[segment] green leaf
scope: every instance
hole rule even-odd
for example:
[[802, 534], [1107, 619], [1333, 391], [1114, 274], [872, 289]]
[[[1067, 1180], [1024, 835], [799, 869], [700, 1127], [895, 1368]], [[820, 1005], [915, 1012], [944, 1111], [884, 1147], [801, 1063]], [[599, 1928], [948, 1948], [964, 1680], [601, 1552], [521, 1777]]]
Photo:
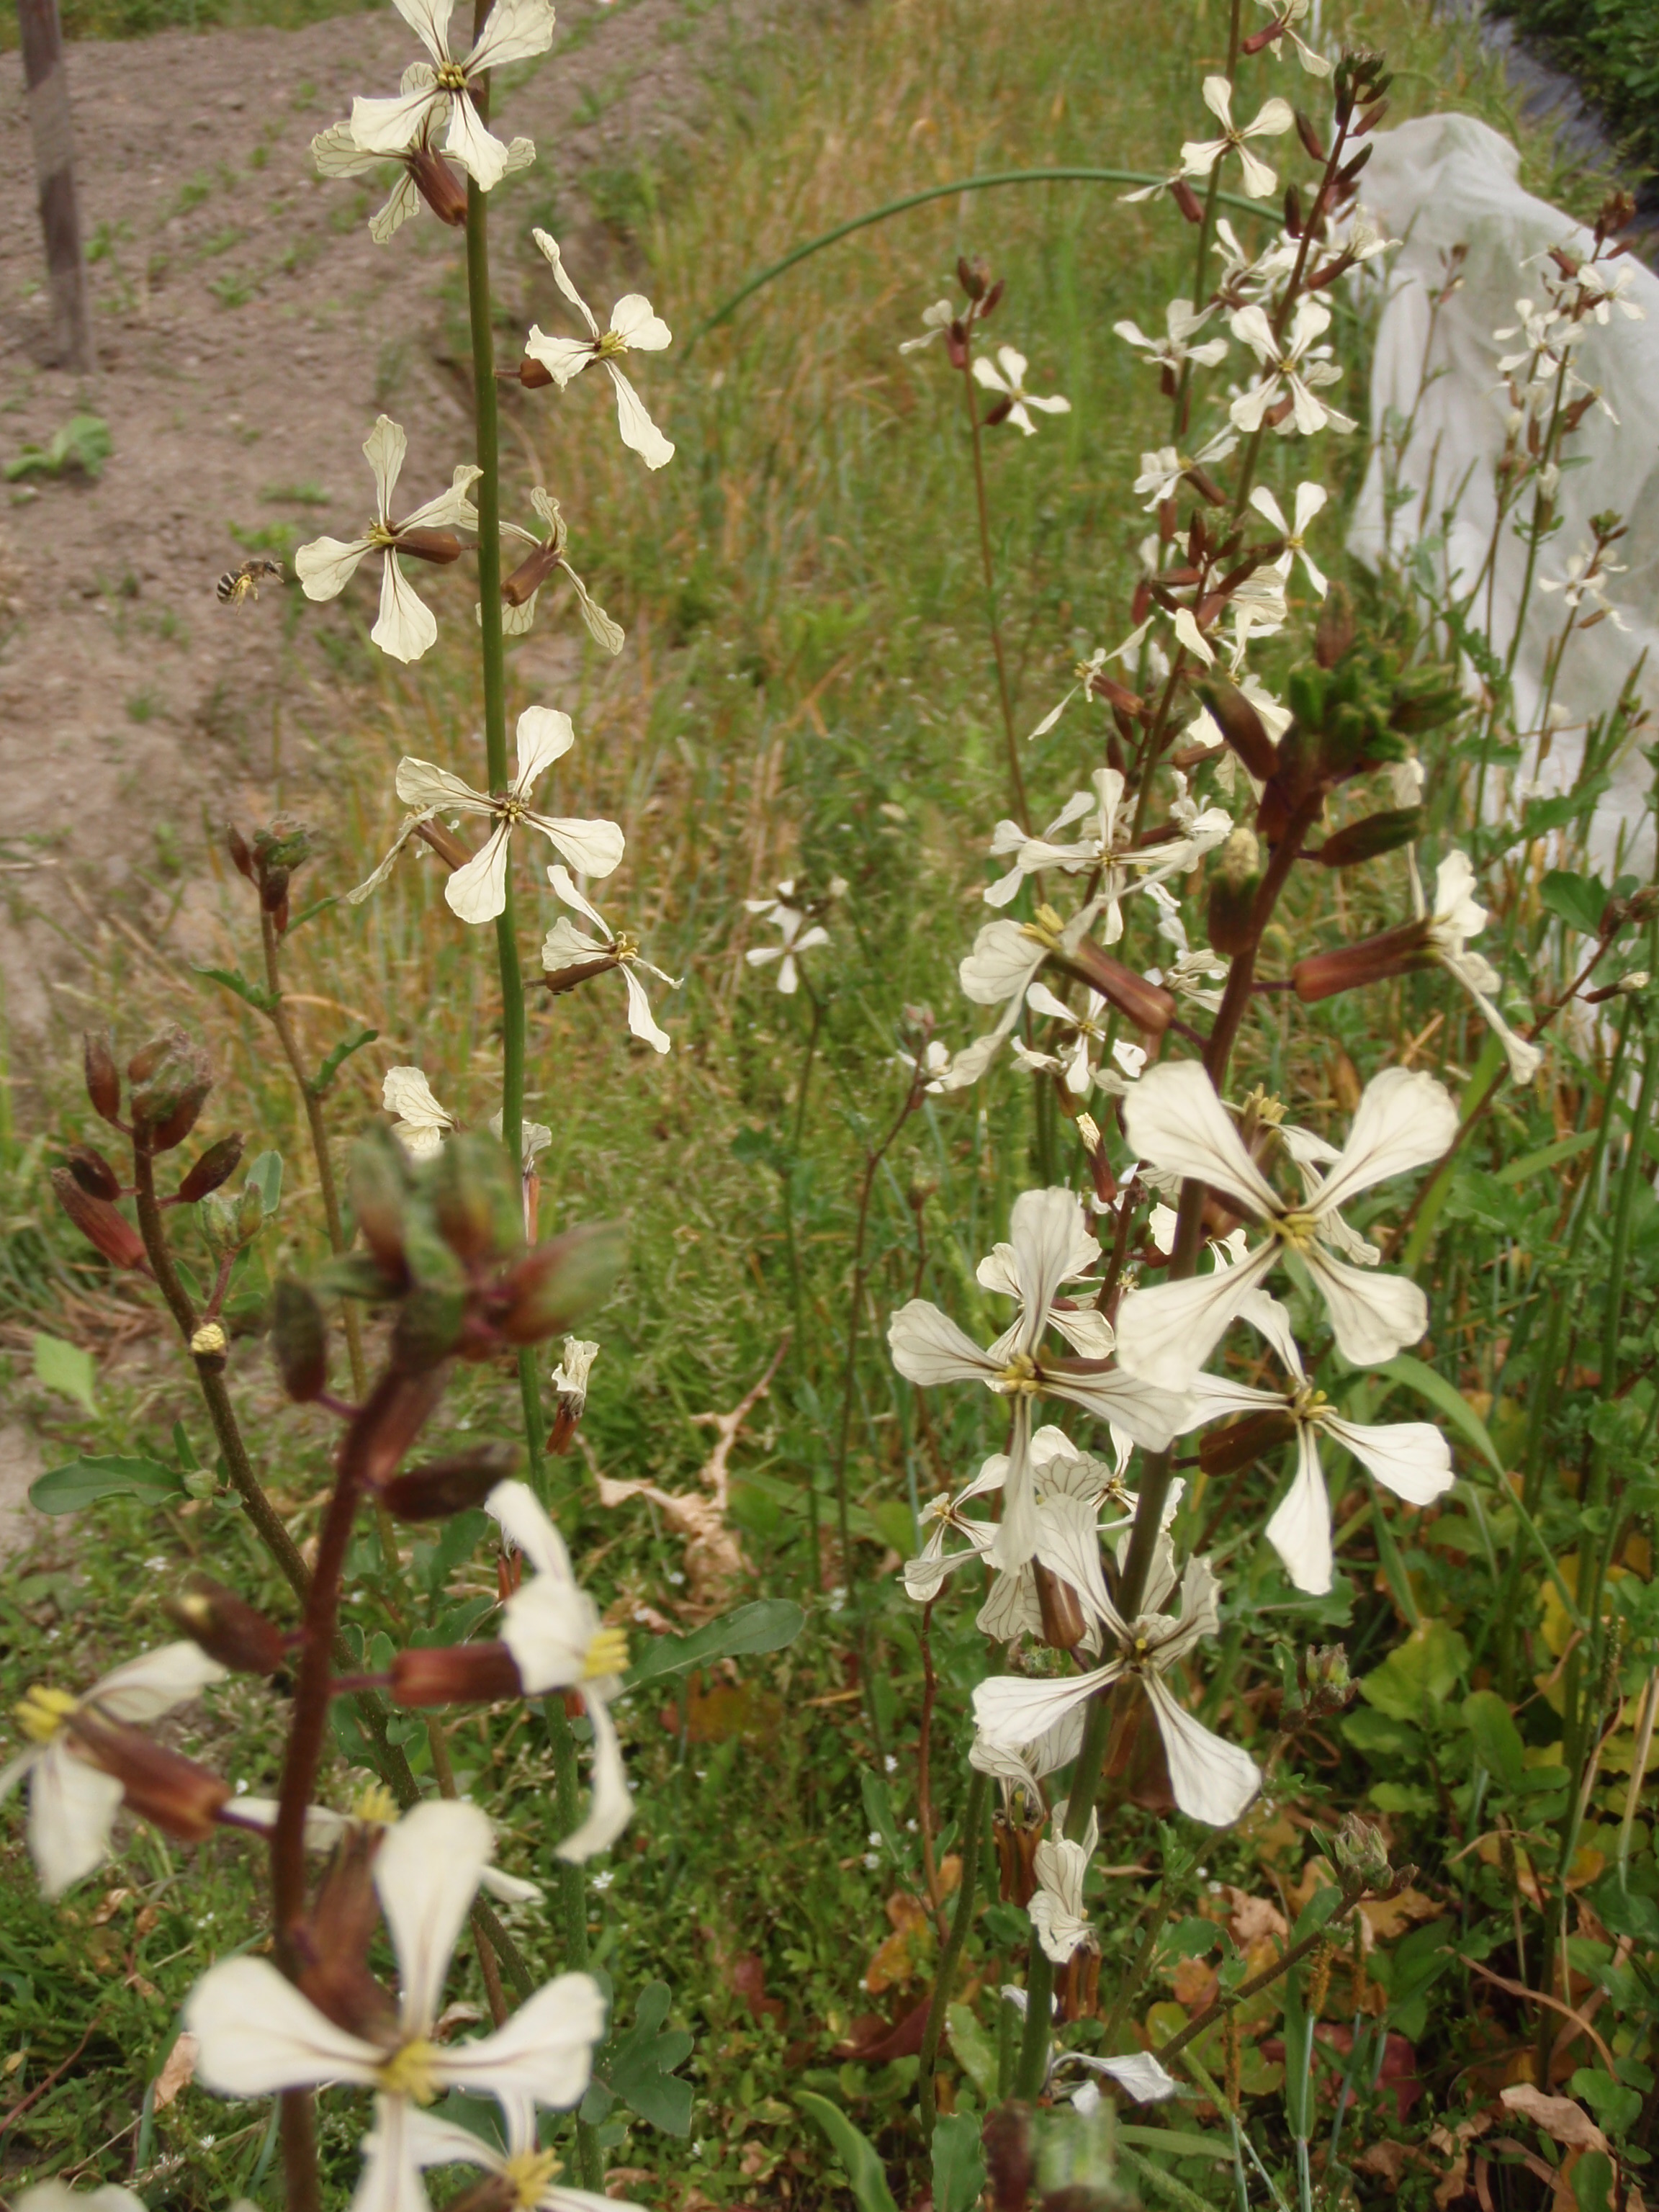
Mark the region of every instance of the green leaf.
[[884, 1847], [896, 1860], [902, 1860], [904, 1853], [891, 1807], [890, 1796], [884, 1778], [866, 1766], [860, 1771], [861, 1797], [868, 1832], [879, 1836]]
[[1482, 1764], [1504, 1787], [1513, 1792], [1523, 1787], [1525, 1772], [1523, 1744], [1506, 1701], [1492, 1690], [1476, 1690], [1463, 1700], [1462, 1713]]
[[674, 2078], [673, 2071], [692, 2051], [694, 2039], [689, 2032], [664, 2028], [672, 2002], [670, 1985], [659, 1980], [647, 1984], [636, 2001], [633, 2027], [615, 2046], [604, 2066], [605, 2085], [640, 2118], [669, 2133], [685, 2136], [690, 2131], [694, 2093], [690, 2083]]
[[453, 1515], [446, 1522], [426, 1563], [425, 1585], [428, 1596], [436, 1598], [457, 1567], [469, 1558], [491, 1525], [489, 1516], [481, 1510], [475, 1509]]
[[1446, 1699], [1462, 1675], [1469, 1657], [1468, 1645], [1461, 1634], [1437, 1618], [1422, 1624], [1393, 1650], [1381, 1665], [1362, 1679], [1358, 1687], [1366, 1701], [1390, 1717], [1401, 1721], [1420, 1721]]
[[1608, 902], [1608, 892], [1597, 878], [1556, 868], [1545, 873], [1539, 889], [1543, 906], [1583, 935], [1595, 939], [1600, 935], [1601, 917]]
[[794, 2102], [819, 2126], [847, 2172], [849, 2185], [860, 2212], [897, 2212], [881, 2160], [873, 2146], [839, 2107], [828, 2099], [811, 2092], [797, 2092]]
[[186, 1496], [179, 1471], [143, 1458], [83, 1456], [41, 1474], [29, 1487], [30, 1501], [36, 1510], [52, 1516], [77, 1511], [103, 1498], [114, 1495], [132, 1495], [155, 1504]]
[[[1613, 2166], [1607, 2152], [1587, 2148], [1582, 2151], [1571, 2176], [1571, 2187], [1577, 2212], [1609, 2212], [1613, 2201]], [[1638, 2112], [1641, 2101], [1638, 2097], [1636, 2100]]]
[[94, 1412], [95, 1365], [90, 1355], [82, 1348], [38, 1331], [33, 1337], [34, 1372], [37, 1379], [46, 1389], [77, 1401], [89, 1415]]
[[969, 2006], [954, 2003], [946, 2009], [946, 2031], [952, 2052], [988, 2105], [995, 2101], [998, 2085], [998, 2057], [994, 2043]]
[[965, 2113], [944, 2116], [936, 2120], [932, 2144], [933, 2200], [935, 2212], [972, 2212], [984, 2187], [987, 2172], [980, 2144], [980, 2124], [974, 2117]]
[[378, 1040], [380, 1032], [372, 1028], [362, 1028], [337, 1042], [327, 1055], [309, 1087], [313, 1097], [319, 1099], [328, 1091], [345, 1060], [358, 1049]]
[[1164, 2152], [1171, 2156], [1206, 2158], [1230, 2163], [1233, 2154], [1231, 2142], [1220, 2136], [1183, 2130], [1167, 2130], [1129, 2124], [1117, 2127], [1116, 2139]]
[[649, 1644], [623, 1678], [624, 1689], [634, 1689], [667, 1675], [726, 1657], [767, 1653], [787, 1647], [799, 1634], [805, 1619], [801, 1607], [788, 1600], [767, 1600], [742, 1606], [684, 1638], [663, 1638]]
[[258, 1155], [248, 1165], [245, 1179], [246, 1186], [258, 1191], [264, 1212], [268, 1218], [276, 1212], [280, 1200], [283, 1176], [283, 1159], [279, 1151], [268, 1150]]
[[195, 974], [217, 982], [240, 997], [257, 1011], [267, 1015], [275, 1011], [278, 1002], [277, 998], [267, 989], [249, 981], [240, 971], [192, 963]]
[[1496, 1182], [1515, 1187], [1530, 1179], [1534, 1176], [1591, 1149], [1598, 1140], [1598, 1131], [1582, 1131], [1503, 1166], [1494, 1173]]

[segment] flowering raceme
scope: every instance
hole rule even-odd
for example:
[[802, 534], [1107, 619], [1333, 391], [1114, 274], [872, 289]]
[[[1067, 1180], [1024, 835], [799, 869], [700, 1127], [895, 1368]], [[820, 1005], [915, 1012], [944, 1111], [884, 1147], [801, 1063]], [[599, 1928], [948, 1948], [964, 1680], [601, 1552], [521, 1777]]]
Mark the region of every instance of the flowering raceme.
[[401, 93], [387, 99], [355, 98], [349, 122], [350, 137], [362, 154], [396, 158], [447, 125], [442, 150], [487, 192], [514, 167], [513, 150], [489, 132], [474, 103], [473, 91], [491, 71], [547, 52], [552, 42], [556, 14], [550, 0], [495, 0], [482, 32], [463, 58], [453, 57], [448, 32], [455, 0], [393, 0], [399, 13], [416, 32], [431, 58], [429, 64], [416, 63], [405, 74]]

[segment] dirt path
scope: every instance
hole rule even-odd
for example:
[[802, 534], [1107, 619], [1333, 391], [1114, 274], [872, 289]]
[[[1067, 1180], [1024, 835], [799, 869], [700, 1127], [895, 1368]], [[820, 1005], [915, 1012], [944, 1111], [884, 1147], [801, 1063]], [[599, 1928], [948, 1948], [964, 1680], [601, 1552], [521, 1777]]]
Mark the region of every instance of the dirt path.
[[[70, 64], [83, 227], [91, 245], [100, 375], [89, 386], [53, 367], [19, 58], [0, 58], [0, 461], [89, 410], [108, 422], [114, 448], [100, 479], [0, 489], [0, 1033], [24, 1044], [52, 1021], [55, 983], [73, 979], [88, 908], [121, 908], [127, 927], [158, 928], [169, 911], [168, 873], [240, 786], [259, 781], [272, 742], [276, 623], [264, 607], [229, 614], [215, 602], [215, 578], [243, 556], [236, 538], [297, 524], [304, 535], [355, 535], [369, 512], [361, 441], [382, 407], [410, 431], [409, 492], [428, 497], [469, 453], [465, 333], [453, 238], [424, 213], [384, 249], [370, 241], [365, 219], [380, 195], [315, 179], [307, 150], [312, 135], [347, 112], [353, 92], [389, 93], [417, 46], [403, 21], [390, 11], [334, 19], [299, 32], [220, 33], [72, 47]], [[497, 105], [497, 128], [536, 138], [536, 168], [497, 189], [498, 237], [549, 222], [568, 239], [595, 222], [574, 184], [636, 167], [695, 119], [722, 53], [760, 29], [767, 2], [562, 0], [554, 53], [511, 77]]]

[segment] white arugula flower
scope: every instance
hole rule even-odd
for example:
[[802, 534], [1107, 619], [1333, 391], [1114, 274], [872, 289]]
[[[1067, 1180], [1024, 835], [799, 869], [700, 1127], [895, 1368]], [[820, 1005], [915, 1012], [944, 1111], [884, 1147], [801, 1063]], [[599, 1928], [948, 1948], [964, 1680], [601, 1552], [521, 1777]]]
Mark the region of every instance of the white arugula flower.
[[583, 623], [596, 643], [612, 656], [621, 653], [626, 634], [596, 602], [566, 557], [568, 532], [558, 504], [544, 487], [535, 486], [531, 494], [531, 506], [548, 527], [548, 537], [541, 541], [516, 524], [502, 523], [502, 533], [536, 549], [503, 582], [502, 635], [520, 636], [532, 629], [538, 591], [556, 570], [562, 570], [574, 592]]
[[415, 2121], [419, 2110], [450, 2089], [495, 2098], [507, 2114], [540, 2106], [565, 2110], [580, 2101], [591, 2077], [592, 2051], [605, 2032], [605, 2002], [597, 1983], [586, 1973], [566, 1973], [543, 1986], [493, 2034], [440, 2045], [434, 2039], [449, 1961], [494, 1847], [490, 1823], [478, 1808], [464, 1802], [423, 1802], [388, 1830], [374, 1861], [374, 1879], [399, 1967], [401, 1992], [398, 2019], [384, 2040], [375, 2041], [337, 2025], [267, 1960], [244, 1956], [222, 1960], [198, 1982], [185, 2007], [185, 2026], [198, 2039], [197, 2081], [228, 2098], [251, 2098], [339, 2081], [374, 2089], [375, 2121], [355, 2202], [367, 2212], [426, 2212]]
[[549, 869], [549, 879], [559, 897], [584, 915], [601, 934], [596, 937], [580, 929], [566, 917], [560, 917], [548, 932], [542, 946], [543, 966], [556, 977], [575, 969], [615, 968], [621, 973], [627, 994], [627, 1019], [631, 1034], [662, 1054], [671, 1050], [672, 1039], [655, 1021], [646, 989], [637, 971], [641, 969], [675, 990], [681, 987], [681, 979], [675, 979], [642, 957], [637, 939], [629, 933], [616, 933], [580, 891], [565, 867], [556, 863]]
[[1031, 420], [1028, 410], [1034, 408], [1043, 413], [1057, 415], [1071, 412], [1071, 402], [1059, 394], [1039, 395], [1026, 390], [1024, 380], [1028, 360], [1011, 345], [998, 348], [996, 366], [985, 356], [977, 356], [973, 362], [973, 378], [981, 387], [1000, 396], [989, 415], [1012, 422], [1027, 437], [1036, 434], [1036, 426]]
[[[422, 1069], [406, 1065], [389, 1068], [382, 1082], [382, 1105], [393, 1117], [393, 1132], [411, 1159], [432, 1158], [440, 1149], [444, 1138], [460, 1126], [436, 1099]], [[520, 1123], [524, 1172], [528, 1174], [551, 1142], [551, 1130], [544, 1125], [526, 1121]], [[503, 1117], [499, 1109], [489, 1123], [494, 1134], [501, 1136]]]
[[1182, 149], [1182, 175], [1207, 179], [1216, 164], [1230, 149], [1237, 151], [1241, 160], [1243, 193], [1250, 198], [1263, 199], [1273, 195], [1277, 182], [1275, 171], [1250, 150], [1249, 139], [1281, 136], [1294, 127], [1294, 112], [1288, 101], [1275, 96], [1265, 101], [1254, 119], [1245, 126], [1235, 126], [1231, 112], [1231, 85], [1226, 77], [1215, 74], [1204, 78], [1202, 90], [1204, 102], [1222, 125], [1222, 135], [1215, 139], [1184, 143]]
[[393, 0], [399, 13], [415, 31], [432, 59], [406, 70], [400, 94], [386, 99], [355, 98], [349, 124], [350, 135], [362, 153], [383, 157], [402, 157], [411, 147], [428, 143], [447, 122], [443, 149], [487, 192], [514, 167], [513, 151], [487, 130], [473, 101], [474, 88], [493, 70], [547, 52], [552, 42], [556, 13], [549, 0], [495, 0], [480, 36], [462, 58], [454, 58], [448, 34], [455, 0]]
[[1328, 495], [1322, 484], [1307, 480], [1297, 486], [1294, 503], [1294, 524], [1287, 523], [1277, 499], [1265, 485], [1255, 486], [1249, 502], [1282, 537], [1285, 543], [1272, 566], [1280, 579], [1289, 580], [1294, 558], [1299, 555], [1310, 586], [1321, 599], [1327, 596], [1328, 581], [1306, 550], [1305, 535], [1313, 520], [1328, 503]]
[[1214, 309], [1210, 306], [1195, 312], [1190, 300], [1178, 296], [1169, 302], [1165, 310], [1166, 334], [1161, 340], [1146, 336], [1133, 319], [1124, 319], [1114, 324], [1115, 333], [1147, 356], [1148, 364], [1160, 368], [1171, 395], [1179, 375], [1188, 362], [1201, 367], [1215, 366], [1226, 357], [1230, 343], [1224, 335], [1195, 344], [1191, 342], [1208, 321]]
[[407, 453], [407, 437], [401, 426], [382, 414], [363, 447], [376, 486], [376, 516], [363, 536], [348, 542], [325, 536], [296, 550], [294, 569], [307, 598], [320, 602], [338, 597], [366, 556], [379, 551], [384, 557], [380, 611], [370, 637], [388, 655], [406, 664], [419, 659], [437, 639], [437, 621], [400, 569], [398, 553], [447, 561], [459, 550], [452, 540], [448, 547], [434, 546], [426, 534], [477, 527], [477, 512], [466, 493], [483, 471], [474, 465], [456, 467], [450, 489], [422, 505], [400, 521], [392, 520], [392, 499]]
[[504, 794], [480, 793], [459, 777], [424, 760], [404, 757], [395, 777], [398, 797], [410, 809], [392, 848], [371, 876], [349, 896], [358, 903], [385, 879], [403, 846], [417, 826], [444, 809], [491, 817], [494, 824], [481, 850], [449, 876], [445, 887], [446, 902], [459, 917], [473, 925], [491, 921], [504, 911], [510, 838], [520, 822], [544, 835], [570, 865], [586, 874], [604, 877], [616, 869], [626, 845], [620, 826], [605, 818], [586, 819], [546, 817], [532, 809], [530, 797], [541, 777], [575, 742], [570, 718], [560, 711], [532, 707], [520, 715], [516, 726], [516, 774]]
[[630, 294], [616, 301], [609, 328], [602, 333], [595, 317], [566, 272], [558, 244], [539, 228], [532, 233], [536, 244], [549, 263], [559, 290], [586, 322], [591, 336], [586, 340], [550, 336], [532, 325], [525, 345], [527, 356], [544, 368], [562, 391], [593, 360], [602, 363], [614, 386], [621, 440], [653, 470], [665, 466], [673, 455], [674, 445], [659, 430], [617, 362], [623, 353], [665, 350], [672, 342], [672, 333], [643, 295]]
[[1268, 1522], [1266, 1532], [1296, 1587], [1316, 1595], [1328, 1593], [1334, 1576], [1330, 1505], [1318, 1455], [1322, 1435], [1346, 1449], [1382, 1486], [1415, 1507], [1425, 1505], [1443, 1495], [1455, 1480], [1445, 1437], [1430, 1423], [1413, 1422], [1378, 1425], [1352, 1422], [1341, 1416], [1309, 1382], [1284, 1307], [1260, 1292], [1243, 1316], [1267, 1334], [1293, 1379], [1281, 1392], [1267, 1390], [1218, 1376], [1199, 1375], [1189, 1387], [1204, 1420], [1226, 1414], [1281, 1413], [1293, 1424], [1298, 1464], [1290, 1490]]
[[1031, 1405], [1039, 1394], [1065, 1399], [1115, 1425], [1151, 1449], [1164, 1449], [1179, 1425], [1186, 1404], [1121, 1373], [1058, 1365], [1042, 1352], [1042, 1338], [1051, 1323], [1075, 1330], [1081, 1318], [1055, 1305], [1061, 1285], [1098, 1263], [1098, 1249], [1074, 1193], [1052, 1189], [1024, 1193], [1012, 1209], [1010, 1241], [983, 1263], [980, 1278], [1018, 1297], [1020, 1308], [1013, 1324], [983, 1350], [931, 1302], [914, 1298], [892, 1316], [888, 1336], [895, 1364], [908, 1379], [921, 1385], [974, 1381], [1011, 1400], [1012, 1427], [1003, 1520], [988, 1555], [999, 1567], [1018, 1566], [1034, 1554], [1036, 1535], [1031, 1448]]
[[1308, 436], [1328, 427], [1343, 433], [1353, 430], [1354, 422], [1317, 397], [1318, 392], [1340, 381], [1343, 371], [1328, 357], [1329, 348], [1316, 345], [1329, 325], [1332, 312], [1317, 300], [1304, 297], [1298, 301], [1285, 340], [1281, 343], [1262, 307], [1254, 302], [1237, 310], [1230, 319], [1233, 333], [1254, 350], [1263, 371], [1257, 382], [1231, 402], [1230, 411], [1234, 426], [1249, 434], [1260, 428], [1269, 410], [1286, 393], [1293, 404], [1280, 429], [1291, 428]]
[[27, 1747], [0, 1772], [0, 1802], [27, 1778], [29, 1784], [28, 1845], [45, 1895], [54, 1899], [108, 1857], [112, 1826], [124, 1800], [124, 1784], [94, 1761], [90, 1751], [76, 1741], [72, 1721], [79, 1712], [130, 1727], [149, 1723], [199, 1695], [203, 1689], [224, 1679], [228, 1669], [187, 1640], [147, 1652], [114, 1669], [82, 1695], [40, 1685], [31, 1686], [14, 1711]]
[[562, 2167], [556, 2153], [541, 2147], [532, 2107], [510, 2104], [506, 2109], [506, 2150], [501, 2151], [469, 2129], [423, 2111], [410, 2114], [406, 2134], [410, 2154], [422, 2168], [461, 2163], [477, 2167], [505, 2184], [507, 2212], [609, 2212], [621, 2200], [627, 2212], [638, 2212], [621, 2199], [566, 2186], [556, 2179]]
[[1203, 1182], [1235, 1202], [1268, 1231], [1262, 1243], [1225, 1272], [1133, 1291], [1118, 1313], [1118, 1357], [1124, 1368], [1171, 1389], [1186, 1389], [1225, 1330], [1286, 1253], [1295, 1253], [1322, 1293], [1340, 1350], [1354, 1365], [1377, 1365], [1421, 1336], [1428, 1325], [1423, 1291], [1407, 1278], [1365, 1273], [1334, 1256], [1331, 1222], [1340, 1206], [1376, 1183], [1438, 1158], [1457, 1133], [1458, 1110], [1445, 1088], [1423, 1072], [1387, 1069], [1365, 1087], [1346, 1145], [1324, 1181], [1297, 1203], [1280, 1199], [1249, 1156], [1206, 1073], [1195, 1061], [1164, 1062], [1144, 1075], [1124, 1102], [1124, 1119], [1130, 1146], [1158, 1170]]
[[1093, 1941], [1091, 1926], [1084, 1905], [1084, 1886], [1088, 1865], [1098, 1844], [1098, 1819], [1091, 1808], [1085, 1837], [1074, 1842], [1060, 1833], [1064, 1807], [1056, 1805], [1051, 1816], [1051, 1835], [1036, 1846], [1032, 1865], [1039, 1886], [1026, 1908], [1043, 1952], [1056, 1965], [1065, 1965], [1077, 1951]]
[[[374, 243], [384, 245], [434, 195], [444, 221], [465, 222], [465, 190], [430, 142], [446, 119], [434, 104], [428, 108], [416, 137], [397, 155], [403, 170], [383, 206], [369, 219], [368, 228]], [[357, 144], [349, 119], [334, 124], [312, 139], [310, 149], [318, 173], [326, 178], [354, 179], [380, 172], [387, 156], [365, 151]], [[518, 136], [507, 146], [503, 175], [522, 171], [533, 164], [536, 150], [531, 138]], [[432, 75], [429, 65], [417, 61], [404, 70], [402, 89], [405, 96], [428, 89]]]
[[1437, 961], [1469, 994], [1503, 1045], [1512, 1080], [1523, 1086], [1533, 1082], [1544, 1060], [1543, 1049], [1514, 1032], [1498, 1007], [1495, 996], [1503, 986], [1498, 971], [1480, 953], [1468, 948], [1467, 940], [1484, 930], [1489, 914], [1474, 897], [1474, 870], [1467, 855], [1454, 850], [1438, 866], [1433, 908], [1427, 908], [1413, 854], [1408, 856], [1413, 907], [1418, 918], [1428, 923], [1427, 942]]
[[1029, 741], [1040, 738], [1055, 726], [1072, 700], [1081, 695], [1085, 700], [1095, 696], [1106, 668], [1114, 661], [1126, 660], [1137, 650], [1150, 625], [1150, 618], [1132, 632], [1121, 646], [1109, 653], [1104, 647], [1096, 647], [1087, 658], [1074, 664], [1073, 687], [1029, 733]]
[[750, 947], [744, 955], [747, 964], [758, 968], [776, 961], [780, 963], [776, 987], [781, 994], [792, 996], [799, 988], [800, 975], [798, 962], [800, 955], [831, 942], [827, 930], [817, 924], [808, 926], [805, 913], [792, 903], [795, 885], [793, 878], [778, 884], [776, 897], [744, 900], [745, 911], [772, 922], [781, 933], [779, 945]]
[[1162, 1612], [1176, 1588], [1175, 1569], [1167, 1542], [1161, 1542], [1141, 1614], [1127, 1623], [1107, 1600], [1103, 1622], [1118, 1650], [1099, 1668], [1060, 1680], [996, 1676], [981, 1683], [974, 1692], [975, 1715], [981, 1735], [989, 1742], [1017, 1747], [1039, 1737], [1099, 1692], [1127, 1677], [1139, 1681], [1150, 1703], [1164, 1747], [1173, 1794], [1182, 1811], [1212, 1826], [1226, 1826], [1239, 1819], [1261, 1787], [1261, 1775], [1249, 1755], [1206, 1729], [1182, 1706], [1163, 1677], [1218, 1628], [1218, 1586], [1206, 1559], [1190, 1559], [1182, 1580], [1179, 1617]]
[[587, 1820], [556, 1847], [556, 1856], [576, 1864], [609, 1848], [627, 1826], [633, 1808], [623, 1759], [608, 1705], [620, 1692], [628, 1661], [625, 1632], [605, 1626], [595, 1602], [577, 1584], [562, 1536], [526, 1485], [508, 1480], [495, 1487], [484, 1504], [535, 1571], [506, 1601], [501, 1632], [528, 1696], [570, 1687], [580, 1690], [592, 1731], [592, 1796]]
[[927, 349], [936, 338], [946, 333], [956, 317], [956, 311], [950, 298], [941, 298], [924, 309], [921, 319], [924, 327], [922, 334], [901, 342], [897, 349], [902, 356]]
[[1227, 428], [1212, 436], [1193, 457], [1184, 456], [1174, 445], [1141, 453], [1141, 473], [1131, 487], [1136, 494], [1149, 494], [1144, 512], [1152, 513], [1165, 501], [1175, 497], [1182, 483], [1195, 472], [1203, 472], [1209, 464], [1223, 461], [1237, 447], [1237, 434]]
[[[349, 1836], [365, 1830], [390, 1830], [400, 1819], [398, 1803], [383, 1784], [374, 1784], [361, 1792], [349, 1812], [315, 1804], [307, 1808], [304, 1826], [304, 1847], [319, 1855], [331, 1852]], [[479, 1887], [489, 1894], [505, 1903], [526, 1903], [542, 1897], [540, 1884], [507, 1873], [491, 1863], [485, 1865], [479, 1877]], [[274, 1831], [279, 1810], [278, 1801], [239, 1794], [231, 1802], [235, 1826]]]

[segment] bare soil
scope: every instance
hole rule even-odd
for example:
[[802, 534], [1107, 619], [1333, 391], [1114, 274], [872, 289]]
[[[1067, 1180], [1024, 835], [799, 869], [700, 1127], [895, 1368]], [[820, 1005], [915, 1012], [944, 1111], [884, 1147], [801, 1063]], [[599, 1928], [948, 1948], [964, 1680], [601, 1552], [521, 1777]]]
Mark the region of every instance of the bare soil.
[[[192, 916], [181, 870], [210, 822], [264, 786], [296, 700], [295, 648], [283, 648], [283, 610], [216, 604], [215, 580], [264, 533], [356, 535], [371, 510], [362, 441], [382, 408], [409, 430], [410, 501], [429, 497], [469, 454], [470, 384], [455, 237], [424, 213], [380, 248], [365, 228], [380, 193], [314, 177], [307, 143], [360, 93], [389, 93], [418, 47], [404, 22], [389, 10], [334, 19], [301, 30], [166, 33], [142, 42], [79, 44], [68, 50], [83, 232], [92, 246], [99, 374], [84, 380], [54, 365], [19, 58], [0, 58], [0, 463], [87, 411], [108, 422], [114, 450], [100, 475], [0, 487], [0, 1036], [27, 1050], [83, 980], [82, 952], [95, 926], [187, 951]], [[705, 111], [722, 57], [760, 32], [766, 0], [698, 9], [696, 0], [561, 0], [555, 51], [497, 88], [495, 128], [537, 140], [538, 163], [495, 193], [506, 295], [558, 327], [551, 286], [513, 260], [532, 221], [555, 228], [585, 274], [619, 249], [600, 229], [605, 179], [653, 161]], [[311, 665], [311, 706], [327, 667]]]

